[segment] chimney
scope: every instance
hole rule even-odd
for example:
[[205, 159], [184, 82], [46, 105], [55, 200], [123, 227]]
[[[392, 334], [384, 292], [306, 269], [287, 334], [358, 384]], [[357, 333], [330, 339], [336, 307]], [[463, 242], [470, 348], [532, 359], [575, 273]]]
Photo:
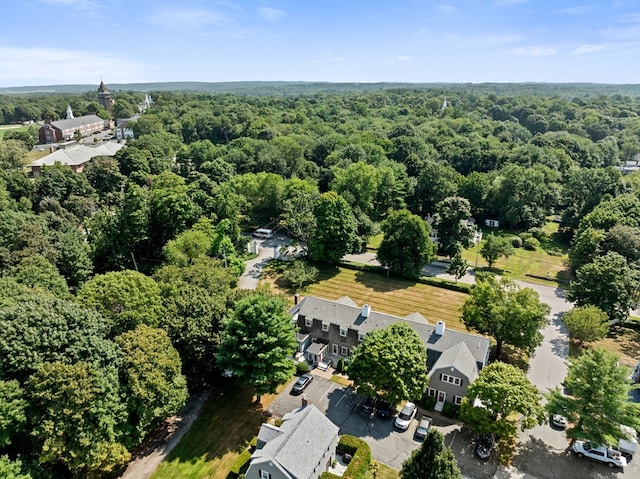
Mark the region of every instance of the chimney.
[[303, 396], [301, 400], [302, 404], [302, 408], [304, 408], [308, 406], [308, 404], [309, 400], [307, 396]]
[[371, 312], [371, 306], [368, 304], [364, 304], [362, 308], [361, 314], [363, 318], [368, 318]]
[[435, 333], [436, 335], [443, 336], [445, 329], [445, 322], [443, 321], [438, 321], [436, 324]]
[[300, 297], [299, 293], [295, 293], [294, 296], [294, 305], [298, 305], [299, 301], [299, 295]]

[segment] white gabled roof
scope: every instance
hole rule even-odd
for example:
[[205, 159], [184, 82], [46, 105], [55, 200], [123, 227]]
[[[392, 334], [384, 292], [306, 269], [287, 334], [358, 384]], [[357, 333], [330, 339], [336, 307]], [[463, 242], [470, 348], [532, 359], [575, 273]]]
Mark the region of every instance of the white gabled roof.
[[82, 145], [74, 146], [58, 150], [46, 156], [31, 163], [31, 167], [46, 166], [52, 166], [58, 163], [62, 165], [68, 165], [72, 166], [86, 163], [96, 156], [113, 156], [118, 151], [126, 145], [112, 142], [108, 142], [96, 147], [89, 147]]

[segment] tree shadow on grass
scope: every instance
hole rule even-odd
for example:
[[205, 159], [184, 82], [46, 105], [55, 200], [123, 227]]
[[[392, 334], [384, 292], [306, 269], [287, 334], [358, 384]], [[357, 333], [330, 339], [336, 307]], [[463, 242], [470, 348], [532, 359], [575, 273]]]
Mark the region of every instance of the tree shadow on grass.
[[357, 282], [377, 292], [389, 292], [407, 289], [417, 284], [418, 283], [414, 280], [402, 278], [392, 275], [387, 276], [387, 274], [364, 271], [358, 271], [355, 276]]
[[171, 463], [183, 464], [187, 462], [195, 464], [199, 461], [213, 462], [220, 460], [228, 453], [240, 453], [257, 434], [261, 424], [265, 419], [264, 411], [262, 405], [254, 400], [254, 395], [251, 389], [235, 385], [233, 381], [229, 381], [228, 385], [224, 386], [212, 393], [190, 430], [185, 434], [180, 442], [167, 457], [166, 462]]
[[620, 351], [627, 356], [635, 359], [640, 348], [640, 330], [618, 325], [617, 325], [610, 328], [607, 338], [612, 339], [620, 346]]

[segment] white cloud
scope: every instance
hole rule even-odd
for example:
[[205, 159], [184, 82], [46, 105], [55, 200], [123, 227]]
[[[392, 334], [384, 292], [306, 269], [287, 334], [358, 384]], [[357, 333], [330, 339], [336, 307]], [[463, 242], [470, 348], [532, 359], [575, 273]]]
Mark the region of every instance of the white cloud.
[[3, 86], [45, 85], [69, 83], [73, 84], [86, 83], [99, 83], [101, 76], [106, 82], [121, 83], [147, 81], [148, 76], [144, 73], [151, 68], [137, 61], [132, 61], [110, 51], [68, 50], [52, 48], [25, 48], [0, 45], [0, 78]]
[[285, 11], [272, 8], [268, 7], [261, 7], [258, 11], [259, 17], [265, 20], [270, 21], [275, 21], [285, 16]]
[[104, 5], [98, 2], [90, 0], [40, 0], [40, 2], [49, 5], [60, 7], [62, 7], [65, 13], [71, 13], [76, 15], [80, 14], [93, 17], [99, 15], [100, 11], [104, 9]]
[[588, 44], [584, 44], [577, 48], [569, 54], [574, 55], [578, 55], [592, 53], [604, 50], [604, 45]]
[[149, 15], [148, 20], [151, 23], [161, 27], [169, 29], [198, 30], [206, 26], [215, 25], [220, 25], [232, 22], [232, 18], [225, 12], [211, 9], [181, 8], [172, 7], [170, 8], [162, 8]]
[[446, 4], [444, 4], [440, 6], [440, 10], [442, 13], [449, 14], [456, 13], [458, 9], [454, 6]]
[[591, 5], [575, 5], [577, 6], [568, 7], [560, 9], [555, 12], [557, 14], [574, 15], [578, 15], [586, 13], [593, 11], [594, 7]]
[[513, 53], [517, 55], [535, 57], [552, 56], [557, 54], [557, 50], [552, 48], [536, 47], [532, 47], [530, 48], [518, 48], [513, 50]]
[[404, 62], [412, 60], [410, 56], [402, 55], [403, 56], [398, 56], [396, 59], [396, 61], [400, 62]]

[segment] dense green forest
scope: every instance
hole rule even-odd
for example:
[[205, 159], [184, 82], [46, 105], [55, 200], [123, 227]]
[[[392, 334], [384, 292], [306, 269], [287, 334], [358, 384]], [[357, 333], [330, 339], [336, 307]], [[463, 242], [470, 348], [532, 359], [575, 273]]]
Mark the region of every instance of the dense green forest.
[[[279, 227], [307, 245], [312, 259], [336, 263], [344, 252], [360, 250], [388, 219], [436, 214], [442, 228], [448, 219], [454, 232], [441, 253], [451, 256], [466, 243], [459, 218], [498, 219], [502, 228], [536, 234], [551, 214], [559, 219], [563, 239], [572, 246], [571, 262], [586, 291], [601, 271], [614, 271], [626, 279], [611, 292], [618, 303], [607, 313], [613, 320], [634, 301], [640, 260], [640, 182], [638, 173], [623, 176], [617, 167], [640, 156], [640, 97], [637, 86], [606, 89], [587, 86], [545, 86], [531, 85], [516, 93], [493, 86], [459, 86], [443, 88], [367, 88], [345, 91], [327, 88], [305, 93], [250, 94], [162, 91], [151, 92], [155, 104], [132, 125], [136, 137], [114, 156], [94, 159], [81, 175], [59, 165], [44, 168], [41, 177], [30, 178], [24, 168], [30, 141], [8, 134], [0, 144], [0, 473], [13, 470], [16, 477], [108, 477], [116, 473], [153, 428], [183, 405], [189, 390], [209, 385], [221, 376], [215, 360], [226, 320], [246, 293], [235, 288], [247, 252], [245, 231], [258, 227]], [[94, 113], [106, 116], [93, 92], [81, 94], [0, 95], [0, 123], [63, 118], [68, 103], [77, 115]], [[116, 111], [129, 114], [143, 98], [142, 92], [114, 92]], [[589, 303], [584, 294], [575, 300]]]

